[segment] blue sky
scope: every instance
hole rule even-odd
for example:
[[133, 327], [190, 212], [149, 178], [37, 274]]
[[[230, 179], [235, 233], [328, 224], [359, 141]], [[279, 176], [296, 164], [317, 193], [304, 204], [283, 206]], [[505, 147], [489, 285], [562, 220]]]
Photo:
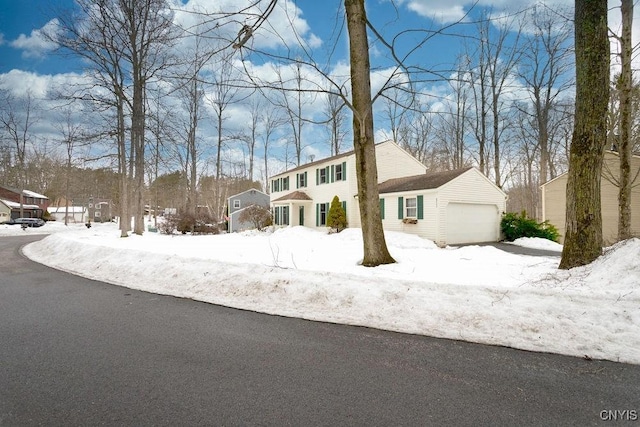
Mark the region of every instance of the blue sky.
[[[44, 96], [54, 84], [65, 86], [65, 81], [81, 78], [82, 64], [76, 60], [53, 52], [53, 48], [40, 37], [41, 30], [52, 22], [58, 10], [72, 7], [73, 0], [0, 0], [0, 87], [18, 94], [22, 91], [31, 90]], [[348, 74], [348, 59], [346, 29], [342, 24], [343, 14], [343, 0], [279, 0], [278, 8], [263, 27], [261, 35], [253, 38], [254, 47], [273, 51], [282, 47], [282, 40], [290, 46], [295, 46], [295, 37], [291, 29], [292, 25], [300, 37], [305, 40], [319, 63], [326, 64], [330, 72], [342, 75]], [[402, 29], [419, 29], [426, 30], [440, 28], [464, 17], [475, 0], [366, 0], [369, 19], [389, 42]], [[476, 26], [467, 22], [457, 26], [447, 34], [436, 37], [428, 42], [423, 49], [411, 56], [407, 63], [428, 68], [444, 70], [450, 69], [456, 57], [462, 50], [463, 35], [474, 35]], [[567, 7], [573, 5], [573, 0], [478, 0], [476, 8], [467, 19], [468, 21], [482, 12], [495, 16], [529, 8], [536, 4], [554, 7]], [[306, 155], [320, 158], [327, 155], [326, 135], [316, 127], [309, 125], [305, 129]], [[171, 0], [177, 9], [211, 8], [223, 4], [229, 9], [249, 0]], [[388, 53], [379, 45], [371, 51], [372, 66], [383, 68], [379, 73], [372, 75], [374, 85], [388, 75]], [[268, 59], [250, 55], [245, 58], [259, 75], [268, 75], [270, 70], [264, 65]], [[425, 33], [411, 32], [399, 41], [398, 48], [406, 53]], [[246, 125], [246, 112], [238, 105], [228, 123], [231, 128]], [[446, 81], [429, 83], [427, 89], [438, 95], [446, 86]], [[311, 117], [321, 109], [319, 102], [314, 101], [308, 107]], [[243, 152], [236, 147], [227, 147], [229, 157], [242, 156]], [[386, 123], [379, 119], [376, 123], [378, 135], [385, 135]], [[282, 167], [282, 155], [275, 155], [274, 168]], [[204, 140], [213, 133], [205, 122], [203, 129]], [[192, 19], [192, 15], [184, 14], [176, 19], [187, 20]], [[325, 56], [328, 51], [334, 52], [328, 64]], [[280, 143], [285, 144], [287, 137], [282, 133]], [[51, 114], [42, 120], [56, 121]], [[336, 40], [335, 36], [340, 30], [343, 38]], [[619, 1], [610, 1], [611, 7], [617, 6]], [[54, 138], [51, 128], [46, 138]], [[42, 123], [43, 133], [47, 127]], [[289, 19], [284, 12], [285, 5]]]

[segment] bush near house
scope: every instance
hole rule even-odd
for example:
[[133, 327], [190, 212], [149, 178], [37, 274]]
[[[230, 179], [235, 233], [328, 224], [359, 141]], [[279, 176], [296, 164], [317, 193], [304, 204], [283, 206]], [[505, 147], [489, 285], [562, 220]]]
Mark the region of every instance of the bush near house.
[[271, 212], [267, 209], [263, 207], [255, 205], [251, 205], [244, 209], [240, 214], [238, 218], [240, 222], [245, 223], [251, 223], [256, 230], [262, 231], [273, 223], [272, 220]]
[[164, 221], [160, 222], [158, 227], [161, 233], [166, 234], [172, 234], [177, 231], [183, 234], [189, 232], [192, 234], [219, 234], [219, 229], [214, 220], [209, 215], [202, 215], [196, 216], [185, 213], [180, 213], [173, 215], [164, 215]]
[[525, 210], [519, 214], [513, 213], [506, 213], [501, 220], [501, 229], [505, 236], [505, 240], [509, 241], [513, 241], [521, 237], [537, 237], [546, 239], [557, 242], [559, 238], [559, 233], [555, 226], [546, 221], [539, 223], [535, 219], [527, 217]]
[[336, 232], [340, 232], [347, 227], [346, 213], [342, 206], [339, 199], [336, 194], [331, 202], [328, 214], [327, 223], [328, 227]]

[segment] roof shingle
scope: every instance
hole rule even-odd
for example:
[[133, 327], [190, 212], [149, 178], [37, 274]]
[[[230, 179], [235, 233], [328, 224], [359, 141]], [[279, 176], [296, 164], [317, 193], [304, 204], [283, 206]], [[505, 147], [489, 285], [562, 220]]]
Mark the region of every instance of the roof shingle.
[[456, 178], [471, 169], [473, 167], [467, 167], [465, 168], [448, 171], [429, 173], [399, 178], [391, 179], [379, 184], [379, 193], [392, 193], [396, 192], [434, 189], [438, 188]]

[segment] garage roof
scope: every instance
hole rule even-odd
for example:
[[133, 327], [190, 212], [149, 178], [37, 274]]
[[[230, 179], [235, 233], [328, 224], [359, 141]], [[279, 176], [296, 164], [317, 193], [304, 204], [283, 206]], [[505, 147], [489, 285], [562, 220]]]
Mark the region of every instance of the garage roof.
[[436, 189], [449, 182], [473, 168], [471, 167], [467, 167], [461, 169], [439, 172], [435, 172], [405, 177], [392, 179], [379, 184], [379, 193], [393, 193], [397, 192]]

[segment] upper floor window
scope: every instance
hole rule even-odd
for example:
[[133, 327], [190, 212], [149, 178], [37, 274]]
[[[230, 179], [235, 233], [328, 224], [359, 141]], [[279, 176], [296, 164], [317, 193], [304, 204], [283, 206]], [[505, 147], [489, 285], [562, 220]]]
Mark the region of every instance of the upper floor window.
[[343, 179], [343, 170], [344, 164], [340, 163], [342, 164], [339, 164], [335, 165], [335, 180], [338, 181], [342, 181]]
[[296, 174], [296, 176], [297, 188], [306, 187], [307, 187], [307, 172], [302, 173]]
[[241, 204], [240, 200], [233, 200], [233, 208], [236, 209], [240, 208]]
[[327, 169], [328, 168], [323, 168], [319, 170], [319, 183], [322, 184], [326, 183], [328, 182]]

